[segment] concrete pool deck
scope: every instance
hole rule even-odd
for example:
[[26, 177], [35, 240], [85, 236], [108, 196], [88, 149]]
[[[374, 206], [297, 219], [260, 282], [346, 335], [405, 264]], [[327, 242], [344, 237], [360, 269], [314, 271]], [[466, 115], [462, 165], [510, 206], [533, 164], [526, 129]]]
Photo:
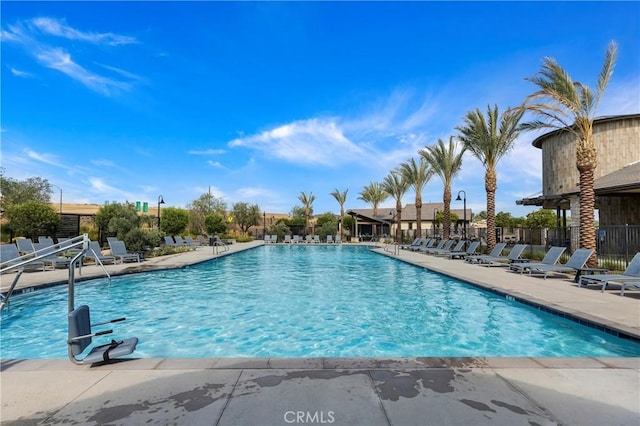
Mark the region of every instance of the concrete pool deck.
[[[443, 358], [355, 359], [333, 358], [277, 359], [195, 359], [134, 359], [95, 367], [77, 366], [64, 359], [2, 360], [0, 382], [2, 424], [124, 424], [251, 425], [323, 424], [348, 425], [536, 425], [553, 424], [576, 425], [637, 425], [640, 417], [640, 358]], [[452, 276], [535, 305], [541, 305], [632, 336], [640, 336], [640, 302], [635, 291], [621, 298], [616, 289], [602, 293], [592, 288], [577, 288], [570, 277], [534, 278], [506, 272], [501, 268], [486, 268], [402, 250], [397, 256], [378, 248], [381, 253]], [[214, 258], [212, 247], [203, 247], [187, 253], [150, 259], [138, 264], [108, 265], [107, 270], [112, 274], [180, 267]], [[41, 272], [24, 272], [18, 288], [29, 288], [53, 282], [66, 282], [68, 270]], [[103, 277], [105, 272], [94, 266], [84, 266], [80, 278]], [[260, 243], [232, 244], [230, 253], [256, 246]], [[6, 291], [13, 277], [2, 276], [1, 291]]]

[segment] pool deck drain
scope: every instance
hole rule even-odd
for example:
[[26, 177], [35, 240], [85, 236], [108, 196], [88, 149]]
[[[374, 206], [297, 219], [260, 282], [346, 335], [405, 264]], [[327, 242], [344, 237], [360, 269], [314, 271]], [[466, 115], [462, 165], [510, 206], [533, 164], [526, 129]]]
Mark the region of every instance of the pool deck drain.
[[[640, 358], [307, 358], [285, 359], [253, 358], [134, 359], [96, 367], [76, 366], [64, 359], [2, 360], [0, 379], [2, 424], [123, 424], [242, 425], [332, 424], [339, 425], [539, 425], [552, 424], [575, 425], [637, 425], [640, 417]], [[640, 337], [640, 300], [636, 297], [619, 297], [616, 290], [602, 293], [598, 290], [576, 287], [569, 277], [535, 278], [404, 251], [397, 258], [536, 305], [540, 305], [631, 336]], [[106, 267], [112, 275], [185, 266], [214, 258], [212, 247], [203, 247], [188, 253], [147, 260], [139, 264], [111, 265]], [[67, 281], [67, 270], [24, 273], [19, 288], [24, 289]], [[104, 276], [104, 272], [93, 266], [82, 268], [81, 280]], [[263, 243], [233, 244], [228, 254]], [[2, 276], [1, 291], [5, 291], [11, 280]]]

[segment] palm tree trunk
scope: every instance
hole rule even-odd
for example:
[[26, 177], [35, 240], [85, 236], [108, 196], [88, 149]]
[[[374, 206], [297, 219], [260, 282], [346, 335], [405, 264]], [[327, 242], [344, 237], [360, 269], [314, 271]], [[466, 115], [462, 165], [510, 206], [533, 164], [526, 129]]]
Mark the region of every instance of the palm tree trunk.
[[496, 181], [497, 179], [495, 170], [487, 170], [485, 177], [485, 186], [487, 197], [487, 248], [489, 252], [495, 247], [496, 243], [495, 211], [495, 194], [497, 187]]
[[580, 248], [590, 249], [594, 250], [593, 254], [588, 261], [588, 266], [594, 268], [598, 266], [596, 239], [596, 233], [594, 219], [595, 200], [594, 181], [594, 167], [581, 169], [579, 174], [580, 188], [580, 205], [579, 232], [580, 230], [579, 242]]
[[416, 236], [418, 237], [422, 237], [421, 226], [421, 212], [422, 202], [421, 197], [416, 197], [416, 203], [415, 201], [416, 211]]
[[397, 212], [396, 216], [397, 220], [396, 233], [396, 242], [400, 244], [402, 243], [402, 239], [401, 218], [402, 207], [400, 203], [398, 203], [396, 207], [396, 212]]
[[444, 207], [443, 216], [443, 237], [446, 241], [450, 236], [451, 222], [450, 208], [451, 198], [451, 191], [450, 186], [446, 186], [444, 191], [443, 198]]

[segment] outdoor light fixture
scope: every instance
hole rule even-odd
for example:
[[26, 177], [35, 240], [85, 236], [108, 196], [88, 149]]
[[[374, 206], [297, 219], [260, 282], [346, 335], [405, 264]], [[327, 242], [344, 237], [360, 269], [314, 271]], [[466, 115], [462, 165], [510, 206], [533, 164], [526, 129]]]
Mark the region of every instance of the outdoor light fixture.
[[158, 204], [157, 211], [158, 215], [157, 220], [158, 229], [160, 229], [160, 206], [161, 204], [165, 204], [165, 202], [162, 195], [159, 195], [158, 200]]
[[[465, 242], [465, 247], [466, 245], [467, 235], [466, 228], [467, 224], [466, 223], [466, 193], [464, 190], [460, 190], [457, 195], [456, 201], [460, 201], [463, 200], [463, 238]], [[463, 198], [461, 199], [460, 193], [461, 194], [462, 193], [463, 194]]]

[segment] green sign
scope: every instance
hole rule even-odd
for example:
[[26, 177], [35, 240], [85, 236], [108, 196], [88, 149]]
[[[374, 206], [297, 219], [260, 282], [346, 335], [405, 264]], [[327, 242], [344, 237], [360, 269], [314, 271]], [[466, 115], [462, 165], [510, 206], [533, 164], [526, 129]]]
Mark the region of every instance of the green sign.
[[135, 208], [136, 212], [140, 212], [141, 210], [141, 203], [140, 201], [136, 201]]
[[148, 213], [148, 202], [144, 202], [143, 205], [143, 211], [144, 213]]

